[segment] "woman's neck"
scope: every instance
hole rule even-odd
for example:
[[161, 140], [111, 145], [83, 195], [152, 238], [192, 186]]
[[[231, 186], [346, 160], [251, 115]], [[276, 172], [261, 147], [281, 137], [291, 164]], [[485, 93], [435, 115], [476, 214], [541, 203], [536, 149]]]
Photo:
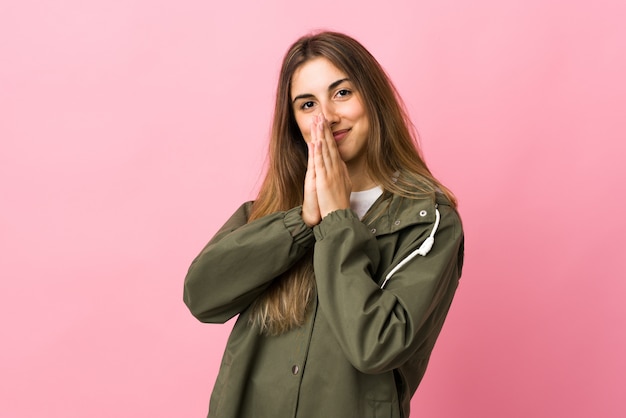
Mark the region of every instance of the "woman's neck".
[[352, 185], [352, 191], [357, 192], [367, 190], [374, 188], [377, 184], [370, 176], [367, 170], [361, 168], [357, 170], [352, 169], [348, 167], [349, 174]]

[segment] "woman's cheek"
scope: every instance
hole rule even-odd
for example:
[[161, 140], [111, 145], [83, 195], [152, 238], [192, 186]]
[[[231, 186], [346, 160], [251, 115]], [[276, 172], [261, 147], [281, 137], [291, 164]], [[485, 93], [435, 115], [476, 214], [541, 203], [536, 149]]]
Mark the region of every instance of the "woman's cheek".
[[310, 124], [306, 125], [304, 125], [301, 123], [299, 123], [298, 126], [303, 137], [306, 143], [309, 143], [311, 139], [310, 126]]

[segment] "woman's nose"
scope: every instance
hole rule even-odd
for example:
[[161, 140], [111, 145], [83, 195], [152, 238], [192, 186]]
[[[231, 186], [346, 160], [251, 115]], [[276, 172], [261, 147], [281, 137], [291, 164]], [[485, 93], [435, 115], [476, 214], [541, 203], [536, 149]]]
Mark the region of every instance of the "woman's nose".
[[331, 104], [327, 104], [323, 106], [322, 110], [326, 120], [331, 126], [339, 122], [340, 118], [339, 114], [337, 112], [336, 107]]

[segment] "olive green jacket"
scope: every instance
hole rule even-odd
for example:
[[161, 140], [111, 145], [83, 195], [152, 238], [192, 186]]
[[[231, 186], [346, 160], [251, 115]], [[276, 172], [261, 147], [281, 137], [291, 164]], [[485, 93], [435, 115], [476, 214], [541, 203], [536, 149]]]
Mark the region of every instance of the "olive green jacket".
[[[419, 385], [458, 284], [463, 262], [463, 233], [460, 218], [445, 198], [414, 200], [384, 193], [361, 221], [351, 210], [339, 210], [331, 213], [312, 229], [303, 224], [300, 207], [272, 214], [247, 224], [251, 202], [241, 206], [194, 260], [185, 279], [184, 300], [195, 317], [204, 322], [222, 323], [239, 314], [227, 344], [210, 402], [209, 418], [328, 418], [409, 417], [410, 399]], [[262, 335], [249, 324], [249, 305], [276, 278], [312, 248], [317, 291], [305, 324], [301, 327], [276, 337]], [[436, 241], [430, 251], [416, 252], [432, 232]]]

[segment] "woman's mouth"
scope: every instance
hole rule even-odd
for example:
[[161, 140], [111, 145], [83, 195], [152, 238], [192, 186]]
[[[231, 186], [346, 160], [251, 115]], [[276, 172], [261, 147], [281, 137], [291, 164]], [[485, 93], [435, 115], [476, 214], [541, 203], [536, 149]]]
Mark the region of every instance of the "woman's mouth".
[[333, 136], [336, 142], [338, 142], [344, 139], [347, 134], [349, 133], [350, 129], [341, 129], [343, 130], [338, 130], [334, 132], [333, 131]]

